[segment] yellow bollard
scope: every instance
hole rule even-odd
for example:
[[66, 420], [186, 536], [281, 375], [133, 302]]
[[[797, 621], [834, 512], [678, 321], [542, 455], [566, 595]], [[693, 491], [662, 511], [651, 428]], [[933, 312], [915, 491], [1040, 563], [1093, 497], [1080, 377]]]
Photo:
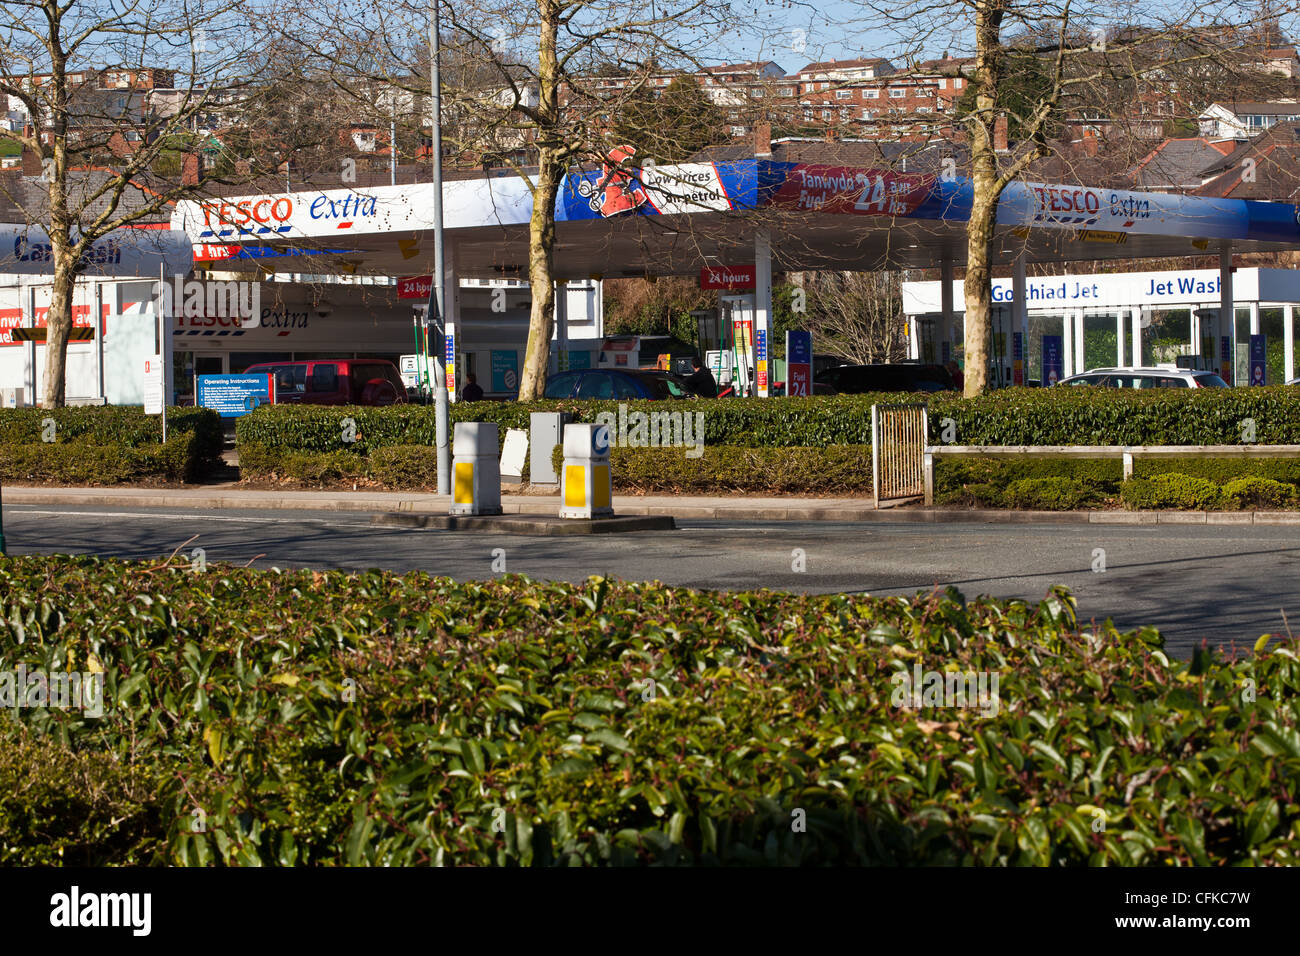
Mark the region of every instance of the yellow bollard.
[[500, 497], [500, 479], [498, 455], [498, 426], [494, 423], [462, 423], [455, 423], [453, 437], [452, 499], [449, 513], [453, 515], [502, 515]]
[[612, 477], [609, 459], [609, 431], [606, 425], [577, 424], [564, 426], [564, 453], [562, 475], [562, 505], [558, 515], [562, 518], [590, 519], [613, 516], [612, 499]]

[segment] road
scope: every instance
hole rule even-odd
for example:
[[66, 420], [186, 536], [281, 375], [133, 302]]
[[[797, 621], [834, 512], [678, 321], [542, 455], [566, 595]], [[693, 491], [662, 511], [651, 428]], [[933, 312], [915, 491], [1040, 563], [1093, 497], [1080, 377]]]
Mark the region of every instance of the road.
[[1066, 584], [1076, 593], [1082, 620], [1112, 618], [1120, 627], [1159, 626], [1172, 652], [1185, 657], [1202, 638], [1221, 645], [1251, 643], [1262, 633], [1287, 631], [1283, 615], [1300, 628], [1300, 537], [1294, 528], [1270, 526], [878, 524], [680, 520], [678, 531], [556, 538], [375, 527], [366, 514], [292, 511], [193, 511], [100, 507], [6, 506], [3, 520], [10, 554], [75, 552], [143, 559], [168, 554], [197, 534], [186, 550], [202, 546], [208, 562], [346, 569], [419, 569], [460, 579], [491, 578], [496, 567], [538, 578], [578, 581], [593, 573], [709, 589], [774, 589], [902, 595], [953, 585], [965, 593], [1039, 600], [1052, 584]]

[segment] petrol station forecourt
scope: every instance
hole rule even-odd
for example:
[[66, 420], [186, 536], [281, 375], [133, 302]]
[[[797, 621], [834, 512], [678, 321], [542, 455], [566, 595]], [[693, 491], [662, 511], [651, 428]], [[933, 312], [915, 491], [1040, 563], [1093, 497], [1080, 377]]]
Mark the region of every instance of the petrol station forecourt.
[[[964, 306], [953, 272], [962, 265], [972, 190], [968, 179], [756, 158], [626, 170], [590, 169], [571, 171], [557, 200], [554, 274], [569, 290], [557, 299], [551, 368], [595, 366], [601, 335], [599, 279], [744, 272], [753, 286], [724, 289], [720, 299], [729, 319], [751, 327], [755, 395], [769, 395], [773, 271], [939, 268], [938, 291], [908, 304], [911, 355], [935, 363], [959, 357], [964, 339]], [[276, 302], [257, 329], [239, 318], [207, 317], [222, 328], [190, 328], [185, 317], [162, 325], [167, 356], [194, 348], [290, 354], [361, 353], [374, 342], [388, 355], [410, 347], [413, 311], [389, 281], [429, 275], [432, 253], [431, 183], [217, 198], [179, 202], [167, 231], [123, 230], [152, 233], [151, 241], [193, 245], [193, 271], [169, 250], [163, 274], [256, 282], [273, 277]], [[1012, 183], [1000, 198], [994, 266], [1011, 267], [1011, 280], [995, 280], [993, 327], [1019, 334], [1023, 345], [1051, 330], [1040, 324], [1042, 278], [1026, 279], [1030, 262], [1055, 274], [1073, 261], [1219, 256], [1218, 276], [1198, 277], [1202, 291], [1180, 303], [1196, 310], [1186, 339], [1194, 352], [1259, 329], [1259, 303], [1300, 301], [1289, 281], [1241, 290], [1252, 305], [1247, 320], [1237, 317], [1232, 254], [1300, 248], [1295, 206], [1282, 203], [1201, 198], [1088, 187]], [[446, 366], [453, 401], [470, 362], [484, 384], [497, 350], [514, 351], [518, 368], [527, 330], [518, 319], [503, 326], [486, 306], [502, 279], [526, 277], [531, 192], [518, 175], [450, 179], [443, 186], [446, 245]], [[104, 334], [93, 342], [70, 342], [69, 395], [130, 404], [139, 394], [121, 385], [154, 349], [149, 284], [159, 273], [156, 259], [88, 264], [78, 302], [103, 302]], [[43, 291], [40, 246], [16, 226], [0, 246], [0, 276], [9, 272], [10, 325], [34, 325]], [[33, 403], [44, 362], [42, 341], [0, 349], [0, 387], [24, 388]], [[1113, 315], [1121, 346], [1136, 338], [1147, 299], [1122, 291], [1101, 302]], [[1068, 370], [1083, 369], [1079, 312], [1054, 311]], [[1130, 346], [1088, 364], [1118, 365], [1143, 354]], [[1009, 338], [1003, 334], [993, 380], [1010, 367]], [[528, 296], [517, 282], [506, 291], [512, 310]], [[374, 331], [347, 333], [370, 309]], [[178, 395], [175, 360], [166, 362], [170, 395]], [[1286, 342], [1286, 369], [1294, 370], [1294, 340]], [[337, 307], [316, 309], [324, 287]], [[87, 304], [77, 324], [92, 327]], [[349, 280], [323, 287], [312, 278]], [[103, 276], [117, 287], [91, 288]]]
[[[1260, 781], [1260, 797], [1288, 788], [1286, 772], [1270, 777], [1274, 756], [1240, 744], [1237, 714], [1213, 695], [1238, 693], [1241, 663], [1163, 654], [1151, 629], [1123, 632], [1109, 620], [1090, 626], [1058, 592], [1025, 600], [918, 593], [916, 571], [899, 580], [911, 591], [902, 600], [854, 591], [882, 560], [863, 541], [881, 531], [858, 521], [778, 527], [728, 542], [729, 553], [784, 567], [810, 542], [829, 543], [856, 566], [831, 568], [825, 594], [798, 594], [799, 583], [759, 592], [748, 567], [713, 588], [698, 581], [638, 584], [601, 566], [603, 543], [536, 550], [553, 570], [558, 555], [597, 579], [526, 580], [528, 542], [449, 529], [432, 535], [327, 515], [296, 524], [276, 512], [241, 517], [238, 491], [204, 515], [192, 503], [175, 517], [229, 543], [218, 574], [198, 576], [193, 552], [152, 563], [32, 555], [0, 568], [59, 612], [87, 600], [113, 651], [132, 650], [140, 632], [152, 643], [137, 693], [184, 687], [178, 706], [196, 718], [164, 727], [149, 706], [115, 708], [114, 734], [77, 740], [90, 752], [130, 736], [130, 756], [169, 755], [158, 798], [181, 820], [158, 839], [157, 862], [271, 864], [550, 863], [608, 863], [611, 845], [628, 862], [711, 862], [696, 829], [719, 833], [723, 861], [755, 863], [773, 845], [795, 862], [1115, 864], [1252, 861], [1248, 823], [1270, 840], [1264, 862], [1289, 862], [1287, 820], [1259, 814], [1256, 793], [1190, 800], [1168, 768], [1198, 738], [1237, 776]], [[756, 161], [657, 169], [693, 186], [689, 207], [649, 185], [618, 185], [613, 199], [593, 186], [600, 172], [574, 173], [561, 198], [557, 278], [691, 273], [752, 264], [756, 289], [731, 297], [753, 321], [758, 392], [766, 394], [773, 269], [942, 267], [937, 302], [915, 295], [913, 349], [954, 349], [961, 336], [952, 271], [962, 263], [964, 181]], [[1189, 322], [1211, 322], [1212, 291], [1234, 316], [1233, 252], [1297, 248], [1300, 238], [1295, 206], [1031, 185], [1010, 190], [995, 261], [1015, 268], [1004, 319], [1029, 338], [1029, 261], [1219, 254], [1218, 284], [1192, 278]], [[406, 186], [275, 195], [181, 205], [159, 244], [195, 244], [214, 272], [256, 280], [268, 266], [292, 274], [408, 276], [429, 268], [428, 188]], [[514, 179], [480, 179], [447, 184], [447, 380], [480, 331], [460, 307], [464, 278], [516, 276], [525, 265], [528, 191]], [[900, 651], [914, 661], [912, 690], [939, 674], [945, 654], [961, 679], [998, 676], [1006, 707], [973, 708], [891, 695]], [[55, 535], [81, 521], [93, 543], [127, 524], [148, 548], [177, 527], [133, 512], [30, 513], [24, 527]], [[899, 772], [891, 753], [914, 753], [923, 767], [956, 767], [969, 756], [970, 725], [995, 746], [1017, 746], [1024, 767], [990, 769], [985, 783]], [[1178, 733], [1113, 735], [1094, 681], [1139, 695], [1153, 720], [1183, 721]], [[1063, 528], [1049, 525], [1028, 550], [1013, 540], [999, 548], [1009, 578], [1061, 576]], [[623, 538], [637, 558], [732, 572], [717, 541], [655, 539]], [[983, 832], [989, 792], [1021, 802], [1004, 810], [1042, 834], [993, 858], [1003, 834]], [[361, 569], [349, 541], [380, 549], [399, 538], [416, 571]], [[894, 549], [926, 560], [983, 536], [938, 527], [943, 542], [893, 535]], [[1190, 849], [1166, 837], [1212, 818], [1235, 836]], [[1120, 602], [1144, 580], [1116, 566], [1109, 577], [1076, 575]], [[1103, 778], [1055, 769], [1080, 758], [1067, 748], [1118, 754]], [[1081, 808], [1114, 816], [1112, 836], [1074, 840]], [[219, 632], [220, 641], [207, 685], [191, 679], [193, 648]], [[1284, 655], [1259, 654], [1261, 687], [1290, 688]], [[1118, 305], [1120, 342], [1130, 329], [1139, 355], [1142, 303], [1102, 297]], [[193, 798], [175, 783], [207, 786], [205, 832], [188, 827]], [[128, 278], [145, 287], [170, 266], [162, 249]], [[145, 595], [170, 621], [136, 633]], [[528, 828], [546, 839], [501, 839], [497, 816]], [[878, 853], [860, 836], [864, 818], [898, 850]], [[1195, 529], [1143, 529], [1149, 550]], [[481, 433], [477, 455], [495, 476], [495, 436]], [[292, 563], [272, 570], [251, 567], [272, 545]], [[1277, 297], [1262, 274], [1253, 289], [1257, 305]], [[450, 567], [472, 555], [478, 570], [455, 581]], [[1186, 690], [1191, 679], [1213, 684], [1208, 704]], [[1122, 548], [1125, 529], [1105, 528], [1096, 537]], [[818, 813], [813, 828], [792, 827], [806, 806]], [[1234, 549], [1254, 555], [1274, 528]], [[660, 671], [629, 671], [630, 662], [651, 658]], [[174, 351], [173, 326], [161, 323], [164, 350]], [[230, 558], [241, 548], [256, 548], [243, 568]], [[776, 806], [766, 821], [752, 810], [762, 802]], [[1028, 702], [1047, 726], [1023, 718]], [[1082, 328], [1074, 308], [1065, 327]]]
[[[956, 355], [964, 339], [964, 308], [951, 277], [963, 261], [972, 188], [961, 178], [757, 158], [631, 170], [592, 169], [570, 172], [556, 204], [556, 281], [694, 274], [726, 267], [752, 269], [754, 290], [725, 295], [736, 319], [752, 320], [756, 395], [768, 396], [773, 271], [909, 269], [940, 269], [940, 299], [910, 324], [914, 357], [922, 357], [918, 331], [925, 330], [931, 360]], [[1217, 315], [1236, 313], [1232, 254], [1300, 249], [1296, 205], [1018, 182], [1010, 184], [999, 199], [997, 238], [991, 264], [1011, 267], [1010, 287], [1001, 297], [1003, 327], [1030, 337], [1026, 265], [1047, 265], [1053, 273], [1068, 262], [1215, 256], [1220, 260], [1213, 292], [1196, 297], [1202, 307], [1217, 297], [1219, 312], [1201, 311], [1201, 340], [1233, 334]], [[414, 184], [181, 202], [172, 217], [172, 229], [184, 231], [197, 248], [238, 246], [232, 257], [209, 264], [227, 275], [256, 276], [260, 267], [304, 274], [369, 274], [398, 278], [427, 272], [432, 253], [431, 184]], [[475, 324], [459, 318], [460, 280], [526, 276], [531, 192], [517, 176], [492, 176], [445, 182], [447, 364], [451, 391], [456, 392], [457, 357], [474, 345]], [[555, 352], [569, 350], [564, 310], [556, 308]], [[1107, 301], [1116, 309], [1140, 309], [1144, 301]], [[1286, 302], [1300, 301], [1288, 288]]]

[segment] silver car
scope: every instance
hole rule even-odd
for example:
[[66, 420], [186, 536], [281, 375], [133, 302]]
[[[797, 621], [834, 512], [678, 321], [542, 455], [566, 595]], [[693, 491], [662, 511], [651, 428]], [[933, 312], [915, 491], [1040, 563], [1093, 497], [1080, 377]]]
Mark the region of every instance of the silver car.
[[1226, 382], [1215, 372], [1163, 367], [1113, 367], [1093, 369], [1084, 373], [1064, 378], [1058, 382], [1057, 386], [1077, 386], [1088, 385], [1111, 388], [1219, 388], [1228, 387]]

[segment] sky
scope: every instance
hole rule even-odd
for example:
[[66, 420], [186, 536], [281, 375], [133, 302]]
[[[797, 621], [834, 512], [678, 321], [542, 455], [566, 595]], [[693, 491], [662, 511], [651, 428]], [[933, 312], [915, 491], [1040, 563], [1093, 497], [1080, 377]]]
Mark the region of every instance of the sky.
[[[908, 27], [887, 29], [868, 23], [863, 8], [858, 4], [836, 0], [814, 4], [784, 0], [735, 0], [732, 9], [745, 15], [754, 26], [748, 34], [737, 35], [728, 46], [734, 60], [762, 59], [775, 61], [788, 72], [795, 72], [807, 63], [826, 60], [881, 56], [902, 65], [906, 53], [917, 45], [905, 41], [902, 31]], [[924, 55], [938, 57], [946, 50], [957, 52], [963, 39], [951, 28], [941, 28], [924, 42]]]

